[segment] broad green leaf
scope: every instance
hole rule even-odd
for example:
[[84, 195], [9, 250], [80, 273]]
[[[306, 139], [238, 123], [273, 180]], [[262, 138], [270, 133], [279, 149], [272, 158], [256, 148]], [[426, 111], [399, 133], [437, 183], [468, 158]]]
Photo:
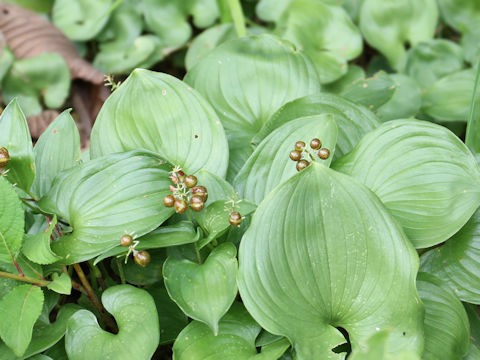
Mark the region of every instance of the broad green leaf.
[[328, 114], [332, 114], [337, 125], [338, 131], [337, 143], [335, 149], [334, 159], [339, 158], [352, 150], [353, 148], [364, 135], [380, 125], [379, 119], [371, 112], [362, 106], [356, 104], [351, 101], [335, 95], [326, 93], [321, 93], [295, 100], [287, 104], [278, 110], [268, 121], [253, 139], [252, 142], [257, 145], [269, 134], [287, 122], [297, 118], [314, 115]]
[[480, 66], [478, 66], [477, 69], [474, 86], [470, 107], [469, 112], [467, 119], [467, 125], [465, 137], [465, 144], [475, 153], [480, 153]]
[[15, 59], [15, 57], [11, 51], [5, 46], [0, 52], [0, 89], [1, 87], [1, 81], [2, 83], [4, 77], [8, 72], [11, 66]]
[[480, 304], [480, 290], [478, 286], [480, 278], [480, 209], [477, 210], [466, 224], [446, 242], [441, 246], [431, 250], [421, 257], [421, 270], [435, 275], [440, 279], [448, 286], [453, 289], [456, 295], [463, 301]]
[[469, 353], [462, 359], [465, 360], [479, 360], [480, 358], [480, 352], [479, 348], [472, 343], [470, 344]]
[[387, 346], [388, 337], [390, 336], [391, 330], [386, 329], [373, 334], [372, 336], [368, 338], [363, 348], [357, 348], [357, 350], [353, 352], [349, 358], [349, 360], [370, 360], [374, 359], [391, 360], [419, 360], [421, 359], [419, 355], [409, 351], [401, 351], [395, 354], [389, 354]]
[[81, 158], [80, 143], [80, 136], [75, 122], [70, 114], [70, 110], [66, 110], [59, 115], [48, 127], [42, 134], [38, 140], [34, 148], [35, 158], [36, 177], [33, 185], [32, 192], [40, 197], [46, 194], [51, 187], [53, 180], [58, 173], [65, 169], [70, 168], [79, 163]]
[[25, 352], [32, 338], [33, 327], [41, 312], [44, 299], [43, 293], [41, 289], [34, 285], [20, 285], [13, 289], [11, 292], [0, 299], [0, 317], [2, 320], [0, 323], [0, 336], [3, 340], [18, 357], [22, 356]]
[[133, 261], [133, 257], [130, 257], [129, 261], [125, 265], [123, 258], [112, 260], [111, 266], [117, 274], [118, 264], [114, 262], [120, 262], [125, 274], [125, 278], [128, 283], [140, 286], [146, 286], [158, 283], [163, 280], [163, 276], [162, 269], [167, 256], [165, 249], [153, 249], [148, 251], [151, 256], [151, 260], [147, 267], [140, 267]]
[[248, 311], [262, 327], [273, 334], [286, 336], [295, 347], [298, 359], [343, 359], [345, 354], [334, 353], [331, 349], [347, 341], [336, 327], [342, 327], [348, 332], [353, 350], [378, 330], [389, 328], [393, 330], [388, 342], [388, 354], [403, 350], [421, 353], [423, 346], [423, 309], [415, 287], [415, 278], [418, 267], [418, 257], [401, 228], [374, 194], [367, 188], [350, 177], [336, 172], [319, 163], [315, 163], [279, 186], [264, 199], [257, 209], [240, 245], [238, 285], [242, 299]]
[[288, 7], [293, 0], [260, 0], [256, 6], [256, 13], [259, 17], [261, 19], [265, 21], [274, 21], [274, 22], [279, 20], [281, 16]]
[[[30, 262], [26, 259], [20, 254], [16, 259], [18, 265], [26, 277], [27, 276], [35, 278], [39, 278], [44, 275], [41, 266]], [[23, 282], [11, 279], [0, 277], [0, 298], [12, 291], [16, 286], [26, 284]], [[8, 257], [8, 262], [0, 261], [0, 271], [9, 272], [7, 273], [17, 274], [18, 271], [12, 261]]]
[[170, 298], [166, 289], [157, 285], [147, 289], [154, 299], [158, 314], [160, 326], [160, 331], [161, 335], [160, 344], [166, 344], [174, 342], [180, 332], [185, 328], [188, 323], [187, 317], [183, 312]]
[[450, 289], [446, 288], [442, 288], [442, 284], [440, 280], [432, 275], [424, 273], [420, 273], [417, 279], [417, 286], [419, 294], [425, 307], [425, 347], [422, 359], [427, 360], [442, 360], [459, 359], [468, 354], [470, 343], [470, 332], [468, 318], [464, 308], [460, 301]]
[[248, 145], [251, 140], [275, 111], [287, 102], [302, 96], [318, 92], [320, 88], [319, 80], [313, 65], [303, 53], [298, 51], [289, 43], [271, 35], [264, 34], [259, 36], [250, 36], [225, 42], [213, 50], [196, 64], [186, 75], [185, 81], [201, 93], [213, 106], [224, 126], [229, 142], [231, 162], [229, 172], [229, 178], [233, 178], [237, 171], [252, 152]]
[[[245, 200], [229, 199], [231, 200], [219, 200], [211, 204], [203, 211], [197, 214], [194, 214], [196, 219], [201, 227], [208, 233], [208, 237], [201, 240], [198, 245], [200, 249], [202, 248], [215, 239], [219, 237], [233, 226], [229, 223], [229, 216], [230, 212], [237, 211], [244, 217], [255, 211], [257, 205]], [[235, 206], [232, 206], [233, 202], [235, 202]]]
[[207, 206], [214, 202], [218, 200], [223, 200], [231, 198], [235, 196], [235, 191], [232, 185], [228, 182], [214, 173], [204, 169], [203, 169], [195, 174], [198, 180], [198, 184], [206, 187], [208, 194], [208, 199], [206, 203]]
[[64, 59], [59, 54], [53, 53], [46, 53], [36, 56], [18, 60], [14, 62], [10, 71], [5, 78], [2, 84], [2, 95], [7, 102], [17, 97], [20, 104], [26, 116], [42, 112], [42, 102], [49, 108], [58, 108], [62, 106], [69, 95], [70, 85], [70, 73], [67, 65]]
[[39, 205], [45, 212], [54, 214], [65, 219], [73, 227], [73, 232], [52, 243], [52, 250], [63, 258], [62, 263], [70, 264], [93, 258], [118, 245], [121, 236], [126, 233], [141, 236], [155, 229], [169, 217], [174, 210], [162, 206], [162, 198], [170, 193], [168, 188], [171, 183], [168, 177], [169, 166], [162, 164], [162, 160], [148, 152], [138, 150], [125, 153], [112, 154], [90, 161], [64, 171], [57, 176], [49, 193], [40, 200]]
[[395, 90], [392, 97], [386, 103], [379, 107], [376, 113], [378, 117], [385, 121], [390, 120], [413, 117], [419, 113], [422, 104], [421, 99], [422, 94], [420, 87], [414, 78], [401, 74], [391, 74], [390, 77], [394, 82]]
[[[333, 158], [337, 136], [337, 127], [333, 115], [326, 114], [303, 117], [290, 121], [270, 133], [258, 146], [242, 168], [235, 179], [235, 187], [241, 197], [258, 204], [278, 185], [282, 183], [297, 173], [296, 163], [290, 159], [289, 154], [294, 149], [296, 141], [304, 141], [310, 151], [309, 143], [314, 138], [321, 139], [322, 147], [330, 150], [330, 157], [326, 160], [319, 159], [313, 151], [314, 161], [319, 161], [329, 166]], [[309, 155], [304, 154], [304, 158], [308, 161], [313, 161]]]
[[422, 88], [427, 88], [434, 84], [439, 79], [447, 75], [460, 70], [464, 67], [463, 62], [463, 52], [461, 47], [454, 42], [444, 39], [436, 39], [420, 43], [408, 50], [405, 67], [405, 72], [416, 80]]
[[50, 348], [44, 353], [52, 358], [52, 359], [57, 360], [69, 360], [65, 350], [65, 344], [64, 339], [63, 339]]
[[138, 360], [150, 360], [158, 345], [160, 337], [158, 317], [154, 301], [150, 294], [145, 290], [128, 285], [119, 285], [108, 288], [102, 295], [102, 302], [106, 310], [114, 316], [120, 331], [115, 335], [100, 329], [94, 314], [86, 310], [77, 311], [70, 319], [67, 324], [67, 330], [65, 338], [65, 348], [70, 360], [114, 359], [119, 360], [133, 359]]
[[198, 321], [191, 322], [179, 335], [173, 346], [174, 359], [179, 360], [201, 359], [222, 360], [248, 360], [258, 354], [255, 345], [255, 340], [261, 329], [241, 304], [236, 302], [220, 322], [219, 327], [218, 334], [214, 335], [208, 326]]
[[106, 44], [102, 47], [100, 52], [96, 56], [93, 63], [95, 67], [106, 73], [119, 74], [127, 74], [137, 67], [149, 67], [163, 58], [163, 53], [158, 49], [162, 46], [160, 40], [155, 35], [146, 35], [137, 37], [132, 43], [124, 45], [120, 48], [116, 46], [107, 46], [111, 44]]
[[[48, 316], [45, 320], [40, 317], [35, 324], [33, 328], [32, 339], [27, 349], [21, 359], [31, 359], [30, 356], [37, 354], [49, 348], [61, 340], [65, 336], [67, 322], [73, 313], [82, 308], [75, 304], [66, 304], [61, 306], [54, 323], [50, 323]], [[8, 348], [4, 344], [0, 344], [0, 358], [3, 360], [18, 360], [19, 358]], [[55, 358], [53, 359], [57, 360], [59, 359]]]
[[219, 330], [218, 322], [228, 310], [236, 297], [237, 291], [236, 276], [237, 272], [236, 247], [230, 243], [223, 243], [214, 249], [203, 264], [198, 264], [186, 259], [168, 258], [164, 265], [163, 271], [166, 288], [170, 296], [189, 317], [207, 324], [216, 336]]
[[334, 82], [325, 86], [324, 89], [328, 92], [334, 93], [335, 94], [339, 94], [349, 87], [358, 80], [365, 79], [366, 75], [365, 70], [361, 67], [357, 65], [349, 65], [348, 68], [347, 73], [340, 78]]
[[56, 0], [52, 12], [52, 19], [54, 24], [62, 30], [71, 40], [84, 41], [94, 38], [102, 29], [108, 21], [114, 0]]
[[188, 20], [189, 15], [193, 16], [193, 22], [196, 27], [203, 28], [211, 26], [219, 15], [216, 0], [191, 0], [177, 1], [173, 2], [169, 0], [144, 0], [138, 5], [144, 17], [146, 28], [158, 36], [165, 47], [178, 47], [186, 43], [192, 34], [192, 30]]
[[228, 160], [228, 150], [227, 143], [222, 125], [211, 107], [200, 94], [179, 80], [169, 75], [140, 69], [136, 69], [122, 85], [107, 99], [98, 116], [92, 131], [91, 148], [92, 158], [111, 153], [141, 148], [156, 152], [172, 164], [181, 166], [186, 173], [193, 173], [204, 168], [221, 176], [225, 176]]
[[454, 29], [460, 32], [465, 32], [471, 28], [477, 26], [480, 21], [480, 3], [475, 0], [438, 0], [438, 3], [441, 14], [446, 23]]
[[472, 98], [475, 81], [475, 69], [471, 68], [470, 69], [459, 71], [446, 76], [437, 81], [423, 93], [422, 102], [422, 110], [428, 115], [437, 120], [444, 121], [466, 121], [468, 116]]
[[352, 176], [367, 186], [375, 193], [403, 227], [408, 237], [416, 248], [424, 248], [443, 242], [459, 230], [468, 220], [480, 204], [480, 171], [475, 159], [464, 143], [446, 128], [429, 122], [410, 119], [389, 121], [365, 136], [351, 153], [333, 164], [334, 169]]
[[346, 73], [348, 67], [347, 62], [361, 54], [363, 46], [362, 37], [359, 30], [353, 23], [348, 14], [342, 7], [330, 5], [323, 1], [313, 0], [293, 0], [280, 18], [277, 24], [276, 32], [280, 37], [291, 41], [311, 59], [315, 66], [319, 75], [321, 83], [329, 83], [336, 80]]
[[23, 243], [22, 248], [22, 252], [29, 260], [42, 265], [51, 264], [61, 259], [51, 250], [50, 245], [51, 236], [54, 229], [57, 223], [56, 215], [52, 220], [46, 229], [42, 232], [35, 234], [25, 234]]
[[383, 71], [379, 71], [369, 78], [363, 79], [359, 79], [343, 90], [340, 94], [342, 96], [366, 107], [371, 111], [375, 111], [390, 100], [396, 91], [396, 84], [393, 78]]
[[19, 253], [21, 247], [24, 230], [24, 210], [15, 190], [9, 183], [0, 176], [0, 249], [0, 262], [11, 263], [13, 258]]
[[[144, 250], [175, 246], [192, 243], [199, 239], [199, 234], [195, 231], [191, 222], [189, 221], [181, 221], [176, 224], [168, 226], [162, 226], [140, 237], [135, 239], [139, 244], [134, 248], [137, 250]], [[119, 245], [104, 253], [95, 259], [95, 265], [102, 260], [109, 257], [121, 255], [125, 255], [129, 249]]]
[[26, 8], [39, 12], [45, 13], [49, 11], [52, 7], [54, 2], [54, 0], [2, 0], [3, 2], [8, 3], [12, 3], [20, 6]]
[[438, 18], [438, 10], [436, 0], [364, 0], [360, 12], [360, 29], [367, 42], [386, 56], [392, 66], [398, 70], [401, 66], [406, 53], [405, 46], [405, 42], [413, 46], [423, 41], [427, 41], [433, 38]]
[[28, 191], [34, 182], [35, 174], [34, 154], [32, 142], [26, 119], [16, 100], [12, 100], [0, 115], [0, 147], [5, 147], [8, 151], [11, 159], [4, 170], [8, 170], [7, 177], [8, 180], [23, 190]]
[[62, 272], [59, 276], [56, 272], [52, 276], [52, 282], [47, 286], [48, 288], [49, 289], [61, 294], [63, 294], [70, 295], [72, 287], [71, 280], [71, 279], [68, 274]]
[[478, 47], [478, 40], [480, 36], [480, 27], [476, 26], [468, 29], [462, 36], [460, 44], [461, 44], [464, 54], [465, 60], [474, 66], [478, 65], [480, 61], [480, 47]]
[[476, 305], [464, 303], [465, 310], [466, 310], [469, 321], [470, 327], [470, 338], [473, 346], [478, 348], [480, 345], [480, 317], [478, 311], [478, 306]]

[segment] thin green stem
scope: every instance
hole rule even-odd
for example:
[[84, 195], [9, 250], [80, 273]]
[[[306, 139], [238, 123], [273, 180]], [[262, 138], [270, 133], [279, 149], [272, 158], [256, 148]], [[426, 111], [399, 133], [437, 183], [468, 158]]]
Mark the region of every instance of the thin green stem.
[[222, 24], [228, 23], [232, 23], [232, 19], [230, 9], [227, 0], [217, 0], [217, 4], [219, 9], [220, 16], [220, 20]]
[[197, 260], [200, 265], [203, 263], [201, 256], [200, 251], [198, 244], [198, 242], [196, 242], [194, 243], [196, 255], [197, 256]]
[[242, 7], [240, 3], [240, 0], [228, 0], [228, 7], [229, 5], [231, 15], [237, 34], [238, 37], [245, 37], [247, 34], [245, 22], [245, 18], [243, 12]]
[[27, 276], [18, 275], [0, 271], [0, 277], [7, 278], [15, 280], [29, 283], [34, 284], [40, 286], [47, 286], [51, 282], [49, 281], [37, 279]]
[[116, 258], [116, 261], [119, 272], [119, 274], [121, 281], [122, 284], [126, 284], [126, 281], [123, 267], [122, 263], [119, 258]]

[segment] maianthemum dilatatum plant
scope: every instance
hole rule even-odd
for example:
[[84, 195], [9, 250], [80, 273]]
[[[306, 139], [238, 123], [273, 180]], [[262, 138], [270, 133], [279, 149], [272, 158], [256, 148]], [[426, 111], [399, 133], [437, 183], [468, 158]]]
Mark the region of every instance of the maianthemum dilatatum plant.
[[[16, 100], [11, 101], [0, 116], [0, 359], [75, 360], [116, 359], [236, 360], [385, 359], [400, 360], [479, 359], [480, 322], [476, 305], [480, 303], [480, 171], [475, 153], [477, 128], [474, 105], [469, 118], [466, 144], [442, 124], [410, 118], [381, 121], [376, 113], [393, 95], [367, 89], [373, 82], [347, 88], [345, 97], [325, 90], [322, 84], [326, 76], [316, 69], [322, 64], [277, 35], [261, 34], [228, 40], [194, 62], [183, 81], [163, 73], [137, 68], [108, 98], [95, 121], [89, 150], [81, 152], [78, 130], [68, 110], [60, 114], [33, 146], [24, 114]], [[404, 53], [403, 38], [385, 50], [390, 60]], [[337, 59], [341, 64], [353, 54]]]

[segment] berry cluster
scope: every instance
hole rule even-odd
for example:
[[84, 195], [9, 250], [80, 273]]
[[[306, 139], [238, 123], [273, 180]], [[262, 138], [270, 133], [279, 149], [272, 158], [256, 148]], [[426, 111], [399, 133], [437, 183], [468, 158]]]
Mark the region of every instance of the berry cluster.
[[9, 153], [7, 149], [3, 147], [0, 147], [0, 169], [4, 169], [10, 160], [10, 158]]
[[297, 171], [300, 171], [304, 169], [309, 166], [311, 162], [306, 159], [306, 155], [310, 155], [309, 156], [312, 162], [315, 158], [315, 153], [320, 159], [325, 160], [329, 158], [330, 154], [330, 150], [326, 148], [322, 148], [322, 142], [317, 138], [315, 138], [310, 141], [310, 146], [311, 150], [307, 149], [305, 142], [301, 141], [297, 141], [295, 144], [295, 149], [290, 152], [290, 159], [297, 162], [296, 167]]
[[147, 251], [143, 250], [138, 251], [134, 249], [139, 243], [139, 241], [134, 241], [133, 237], [128, 234], [124, 234], [120, 239], [121, 246], [125, 247], [129, 247], [129, 251], [126, 255], [125, 262], [126, 263], [130, 253], [133, 253], [135, 263], [141, 267], [145, 267], [149, 264], [151, 259], [150, 255]]
[[174, 185], [170, 185], [170, 189], [173, 194], [165, 196], [163, 202], [166, 207], [174, 207], [176, 213], [184, 213], [189, 207], [193, 210], [198, 212], [204, 208], [204, 204], [208, 198], [208, 193], [205, 187], [197, 184], [197, 178], [193, 175], [186, 176], [182, 170], [177, 165], [170, 173], [170, 179]]

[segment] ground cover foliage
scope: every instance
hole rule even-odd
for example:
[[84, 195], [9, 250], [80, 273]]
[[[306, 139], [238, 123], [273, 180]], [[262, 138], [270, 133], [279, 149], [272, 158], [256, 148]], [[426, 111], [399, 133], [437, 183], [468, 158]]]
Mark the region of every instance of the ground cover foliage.
[[[271, 0], [249, 1], [227, 0], [150, 1], [108, 0], [14, 0], [0, 2], [0, 26], [5, 46], [0, 57], [0, 91], [5, 105], [0, 118], [0, 360], [74, 360], [117, 359], [236, 360], [315, 359], [480, 360], [480, 157], [479, 63], [480, 53], [480, 4], [474, 0]], [[87, 131], [79, 132], [78, 80], [109, 90]], [[32, 140], [32, 116], [54, 109], [60, 112], [39, 137]], [[33, 19], [29, 28], [47, 29], [24, 47], [17, 41], [23, 35], [18, 13]], [[55, 36], [63, 47], [49, 47], [48, 36]]]

